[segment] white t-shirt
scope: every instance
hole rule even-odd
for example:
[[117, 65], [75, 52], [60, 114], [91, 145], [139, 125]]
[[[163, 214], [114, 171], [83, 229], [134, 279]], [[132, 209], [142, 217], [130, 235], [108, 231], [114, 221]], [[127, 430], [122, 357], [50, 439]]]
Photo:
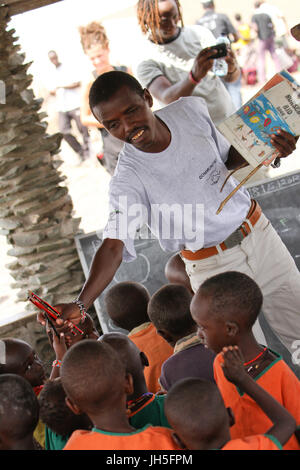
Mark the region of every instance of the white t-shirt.
[[[200, 51], [205, 48], [213, 45], [217, 42], [214, 36], [208, 29], [198, 25], [192, 26], [185, 26], [175, 40], [165, 44], [156, 44], [148, 40], [144, 52], [144, 58], [138, 65], [136, 71], [136, 75], [143, 86], [147, 88], [153, 81], [156, 78], [163, 75], [173, 84], [186, 79], [188, 74], [192, 68], [195, 58]], [[230, 95], [221, 80], [210, 71], [207, 74], [195, 88], [192, 94], [194, 96], [199, 96], [205, 99], [211, 118], [216, 125], [218, 124], [235, 111]]]
[[[56, 90], [56, 107], [57, 111], [62, 112], [66, 112], [74, 110], [79, 108], [81, 103], [81, 90], [80, 86], [73, 88], [69, 89], [63, 88], [64, 86], [68, 86], [81, 81], [81, 77], [78, 76], [80, 75], [73, 70], [75, 69], [65, 64], [61, 64], [57, 67], [53, 67], [52, 73], [49, 79], [49, 87]], [[61, 88], [56, 89], [56, 87], [61, 87]]]
[[215, 127], [210, 118], [204, 100], [198, 97], [181, 98], [154, 113], [168, 126], [171, 133], [171, 141], [167, 149], [159, 153], [145, 153], [126, 143], [119, 156], [118, 164], [110, 183], [109, 195], [110, 205], [110, 215], [102, 238], [121, 239], [124, 243], [123, 261], [130, 261], [136, 258], [134, 243], [135, 232], [146, 224], [158, 240], [163, 250], [173, 252], [186, 248], [193, 251], [221, 243], [242, 223], [250, 207], [250, 195], [244, 188], [240, 189], [229, 201], [218, 216], [216, 212], [221, 202], [236, 186], [237, 182], [233, 177], [229, 178], [221, 194], [220, 189], [228, 173], [225, 163], [227, 159], [230, 145]]

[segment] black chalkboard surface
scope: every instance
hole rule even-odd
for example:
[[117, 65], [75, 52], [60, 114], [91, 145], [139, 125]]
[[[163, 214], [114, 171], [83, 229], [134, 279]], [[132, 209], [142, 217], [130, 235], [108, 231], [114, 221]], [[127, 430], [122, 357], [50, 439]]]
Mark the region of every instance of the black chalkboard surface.
[[[149, 231], [144, 227], [137, 235], [135, 242], [137, 257], [135, 260], [129, 263], [122, 262], [112, 281], [97, 299], [94, 304], [103, 333], [111, 331], [125, 331], [118, 328], [112, 323], [105, 310], [104, 298], [107, 290], [118, 282], [125, 281], [132, 281], [141, 283], [146, 287], [151, 295], [163, 285], [167, 283], [164, 273], [165, 265], [172, 254], [164, 252], [161, 248], [157, 240], [149, 237]], [[98, 248], [102, 244], [101, 231], [87, 234], [78, 235], [74, 238], [85, 276], [87, 277], [93, 258]]]
[[249, 185], [247, 188], [252, 198], [258, 201], [264, 213], [278, 233], [293, 257], [298, 268], [300, 271], [300, 172], [294, 172], [271, 180], [267, 180], [255, 185]]

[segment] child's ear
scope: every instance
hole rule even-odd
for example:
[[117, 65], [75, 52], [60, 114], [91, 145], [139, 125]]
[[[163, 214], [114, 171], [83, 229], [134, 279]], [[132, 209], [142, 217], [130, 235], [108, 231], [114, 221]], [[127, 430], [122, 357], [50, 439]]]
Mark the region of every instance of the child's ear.
[[65, 402], [68, 407], [75, 415], [79, 415], [83, 414], [82, 410], [74, 403], [72, 401], [70, 397], [66, 396], [65, 401]]
[[229, 426], [232, 427], [235, 423], [235, 419], [234, 414], [231, 408], [229, 407], [226, 408], [228, 414]]
[[226, 331], [228, 335], [228, 336], [232, 337], [236, 336], [239, 332], [239, 327], [237, 323], [236, 322], [232, 322], [228, 321], [226, 323]]
[[145, 353], [144, 352], [140, 352], [140, 356], [141, 362], [143, 366], [143, 367], [147, 367], [149, 366], [149, 362], [147, 357]]
[[134, 389], [133, 378], [131, 374], [130, 373], [126, 373], [125, 378], [125, 392], [128, 397], [134, 393]]

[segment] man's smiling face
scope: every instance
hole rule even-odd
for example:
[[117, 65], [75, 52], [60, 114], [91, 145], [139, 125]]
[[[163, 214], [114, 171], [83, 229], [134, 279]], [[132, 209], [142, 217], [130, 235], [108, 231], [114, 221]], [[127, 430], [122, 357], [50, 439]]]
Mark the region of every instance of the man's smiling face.
[[149, 92], [145, 89], [143, 96], [123, 85], [108, 101], [103, 101], [93, 107], [93, 112], [95, 116], [103, 125], [109, 133], [120, 140], [130, 144], [141, 151], [148, 152], [157, 152], [157, 139], [158, 121], [151, 109], [153, 102], [152, 98]]

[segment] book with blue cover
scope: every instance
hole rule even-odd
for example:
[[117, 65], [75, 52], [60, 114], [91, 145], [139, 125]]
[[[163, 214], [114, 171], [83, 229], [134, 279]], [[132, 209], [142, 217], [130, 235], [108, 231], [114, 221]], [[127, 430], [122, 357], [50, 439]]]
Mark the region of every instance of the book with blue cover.
[[273, 76], [260, 91], [232, 115], [224, 120], [218, 127], [220, 131], [252, 167], [256, 167], [261, 164], [268, 165], [276, 158], [276, 152], [270, 141], [271, 139], [271, 134], [276, 133], [277, 129], [282, 129], [296, 136], [300, 134], [300, 86], [288, 72], [283, 71]]

